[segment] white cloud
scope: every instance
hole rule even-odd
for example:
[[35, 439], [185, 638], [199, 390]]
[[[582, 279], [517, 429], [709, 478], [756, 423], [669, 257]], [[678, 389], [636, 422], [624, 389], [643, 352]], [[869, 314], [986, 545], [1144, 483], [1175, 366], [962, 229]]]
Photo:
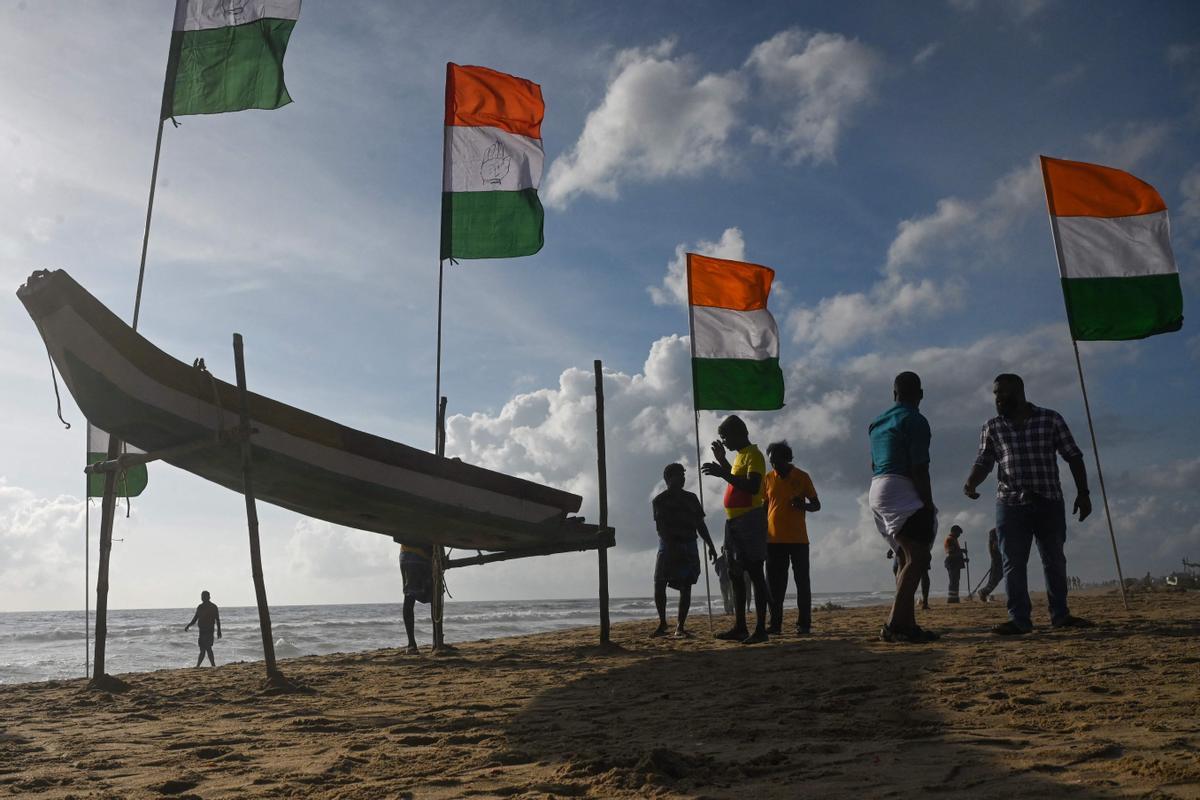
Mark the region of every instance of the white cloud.
[[311, 518], [301, 518], [296, 524], [292, 535], [286, 545], [291, 578], [336, 582], [344, 579], [396, 572], [398, 546], [385, 536], [366, 535], [361, 531], [352, 530]]
[[624, 50], [616, 58], [615, 69], [602, 102], [587, 116], [582, 133], [570, 151], [553, 161], [547, 174], [545, 197], [548, 206], [563, 208], [584, 193], [613, 200], [618, 196], [620, 183], [675, 177], [693, 177], [737, 162], [733, 136], [744, 126], [751, 98], [765, 118], [778, 118], [776, 123], [750, 126], [751, 141], [768, 146], [792, 163], [832, 161], [839, 137], [856, 110], [869, 99], [880, 74], [881, 59], [872, 48], [842, 35], [789, 29], [756, 46], [742, 67], [722, 74], [701, 72], [692, 56], [675, 54], [675, 41], [666, 39], [653, 47]]
[[702, 240], [698, 241], [692, 246], [681, 244], [676, 246], [674, 256], [668, 266], [660, 287], [646, 287], [654, 305], [687, 305], [687, 288], [686, 255], [689, 251], [718, 258], [740, 261], [745, 261], [745, 244], [742, 232], [738, 227], [726, 228], [717, 242]]
[[795, 164], [807, 160], [816, 163], [833, 160], [841, 130], [855, 111], [870, 98], [881, 69], [882, 61], [875, 51], [859, 42], [836, 34], [791, 29], [779, 33], [754, 48], [745, 65], [759, 76], [770, 102], [784, 106], [782, 123], [771, 130], [756, 126], [752, 132], [752, 141], [768, 145]]
[[1200, 239], [1200, 164], [1195, 164], [1183, 177], [1180, 182], [1179, 190], [1183, 200], [1179, 207], [1177, 219], [1184, 224], [1184, 232], [1189, 238]]
[[1200, 53], [1200, 44], [1175, 43], [1168, 46], [1165, 55], [1166, 60], [1170, 65], [1177, 66], [1183, 65], [1188, 63]]
[[583, 131], [570, 152], [555, 160], [548, 173], [545, 196], [549, 206], [564, 207], [576, 196], [587, 193], [606, 198], [616, 198], [620, 180], [643, 180], [674, 176], [694, 176], [730, 160], [728, 141], [738, 121], [737, 107], [747, 97], [745, 84], [737, 73], [700, 75], [694, 60], [687, 56], [673, 58], [674, 42], [667, 39], [652, 48], [624, 50], [617, 57], [616, 70], [601, 104], [588, 115]]
[[940, 42], [932, 42], [924, 47], [915, 54], [912, 60], [913, 65], [919, 65], [924, 63], [930, 59], [940, 50], [942, 46]]
[[1094, 159], [1109, 166], [1127, 170], [1134, 169], [1146, 159], [1162, 149], [1170, 135], [1170, 126], [1165, 123], [1128, 123], [1106, 130], [1088, 135], [1084, 141], [1092, 151]]
[[0, 581], [6, 596], [19, 598], [24, 608], [60, 608], [63, 595], [76, 596], [83, 559], [82, 549], [84, 507], [80, 498], [64, 495], [41, 497], [29, 490], [9, 484], [5, 478], [0, 477]]

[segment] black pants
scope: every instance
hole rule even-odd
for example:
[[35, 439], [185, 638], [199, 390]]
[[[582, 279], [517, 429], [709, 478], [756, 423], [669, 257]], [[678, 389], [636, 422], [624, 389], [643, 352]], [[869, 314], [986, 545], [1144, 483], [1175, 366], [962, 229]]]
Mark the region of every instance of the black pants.
[[948, 577], [949, 579], [948, 600], [954, 602], [959, 600], [959, 592], [961, 568], [956, 566], [947, 566]]
[[795, 580], [799, 615], [798, 627], [806, 632], [811, 626], [811, 594], [809, 568], [809, 543], [769, 543], [767, 558], [767, 578], [772, 602], [771, 607], [771, 617], [772, 625], [781, 625], [784, 599], [788, 581], [788, 569], [790, 564]]

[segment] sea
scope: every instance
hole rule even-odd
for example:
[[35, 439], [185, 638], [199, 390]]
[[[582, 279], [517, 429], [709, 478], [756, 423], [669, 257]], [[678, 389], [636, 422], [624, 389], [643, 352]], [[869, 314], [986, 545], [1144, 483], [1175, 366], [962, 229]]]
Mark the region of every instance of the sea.
[[[271, 606], [271, 620], [277, 658], [364, 651], [402, 646], [405, 642], [400, 603]], [[0, 685], [87, 677], [91, 650], [87, 632], [94, 631], [94, 611], [86, 624], [83, 611], [0, 612]], [[109, 610], [107, 623], [106, 672], [115, 674], [192, 666], [198, 654], [196, 628], [184, 633], [194, 608]], [[576, 600], [479, 601], [446, 601], [444, 637], [448, 644], [598, 625], [599, 603], [593, 598]], [[213, 644], [218, 664], [263, 659], [256, 607], [220, 607], [223, 636]], [[614, 623], [656, 617], [653, 598], [610, 598], [610, 618]], [[882, 592], [813, 593], [813, 605], [862, 606], [886, 603], [891, 597]], [[416, 628], [418, 644], [427, 645], [431, 636], [428, 606], [417, 605]], [[692, 628], [704, 624], [707, 614], [704, 597], [694, 598], [691, 616]], [[668, 594], [668, 612], [673, 619], [677, 595]], [[713, 601], [714, 614], [722, 612], [719, 594]]]

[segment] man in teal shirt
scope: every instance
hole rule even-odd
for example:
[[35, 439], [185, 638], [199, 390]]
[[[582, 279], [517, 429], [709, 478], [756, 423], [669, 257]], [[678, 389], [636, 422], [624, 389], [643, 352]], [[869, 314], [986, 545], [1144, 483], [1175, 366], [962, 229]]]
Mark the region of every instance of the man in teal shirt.
[[938, 636], [920, 628], [915, 621], [914, 593], [930, 565], [932, 544], [936, 535], [936, 508], [933, 502], [929, 474], [929, 448], [931, 433], [928, 422], [918, 410], [923, 394], [919, 376], [912, 372], [904, 372], [895, 377], [893, 396], [896, 403], [872, 422], [869, 427], [873, 475], [870, 493], [870, 505], [879, 531], [896, 552], [898, 563], [897, 590], [889, 620], [882, 628], [880, 637], [886, 641], [930, 641]]

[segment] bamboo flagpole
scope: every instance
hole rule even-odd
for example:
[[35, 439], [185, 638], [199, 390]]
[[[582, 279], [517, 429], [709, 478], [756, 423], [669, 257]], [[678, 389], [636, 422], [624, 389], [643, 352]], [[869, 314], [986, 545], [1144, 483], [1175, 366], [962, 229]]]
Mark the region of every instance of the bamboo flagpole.
[[[691, 259], [688, 257], [685, 268], [686, 274], [688, 316], [689, 322], [689, 335], [691, 355], [692, 387], [696, 451], [697, 456], [696, 469], [699, 495], [702, 511], [705, 511], [703, 485], [703, 474], [701, 470], [701, 448], [699, 432], [699, 411], [696, 406], [697, 391], [695, 369], [696, 346], [694, 312], [690, 299], [692, 295]], [[702, 557], [705, 567], [705, 576], [706, 596], [710, 635], [715, 635], [712, 607], [711, 589], [708, 558]]]
[[[85, 473], [85, 491], [83, 495], [85, 509], [84, 520], [85, 535], [84, 539], [85, 569], [84, 595], [85, 599], [85, 677], [90, 677], [90, 598], [89, 594], [90, 574], [90, 488], [91, 476]], [[89, 453], [90, 447], [91, 421], [85, 423], [85, 461]]]
[[[1092, 416], [1086, 388], [1077, 341], [1072, 332], [1072, 343], [1085, 409], [1097, 472], [1098, 481], [1100, 485], [1105, 515], [1124, 608], [1128, 611], [1130, 608], [1122, 571], [1101, 465]], [[1064, 259], [1057, 216], [1053, 213], [1049, 180], [1047, 176], [1045, 185], [1047, 194], [1047, 211], [1060, 275], [1064, 274]], [[1069, 320], [1070, 312], [1069, 305], [1067, 311]]]

